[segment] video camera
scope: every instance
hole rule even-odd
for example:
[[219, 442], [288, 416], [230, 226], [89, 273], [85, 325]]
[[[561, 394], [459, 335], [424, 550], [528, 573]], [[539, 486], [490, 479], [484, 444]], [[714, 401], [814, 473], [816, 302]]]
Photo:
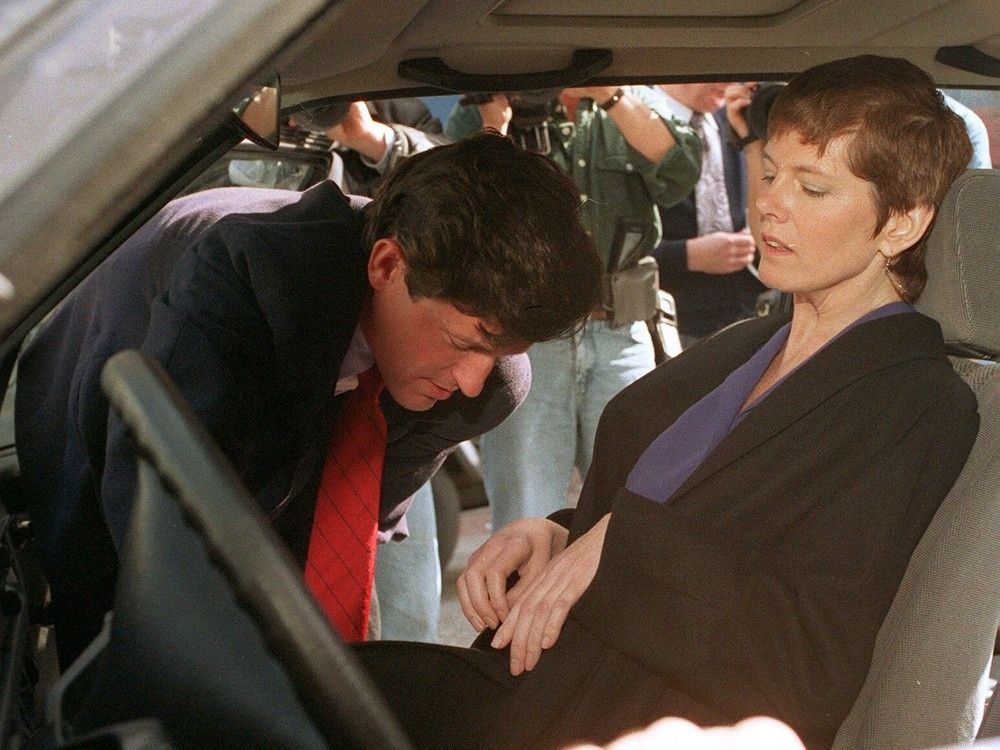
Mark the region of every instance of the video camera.
[[508, 97], [513, 113], [512, 119], [508, 129], [508, 136], [527, 151], [547, 155], [551, 153], [551, 142], [548, 126], [560, 110], [561, 106], [558, 99], [560, 89], [544, 89], [540, 90], [513, 92], [487, 92], [468, 94], [462, 97], [459, 103], [463, 105], [478, 105], [488, 103], [496, 93], [502, 93]]
[[745, 144], [753, 141], [766, 139], [768, 118], [770, 110], [776, 98], [786, 84], [774, 82], [760, 83], [753, 92], [750, 104], [741, 111], [748, 123], [749, 133], [745, 138], [741, 138], [734, 133], [727, 122], [725, 135], [728, 142], [737, 148], [742, 149]]

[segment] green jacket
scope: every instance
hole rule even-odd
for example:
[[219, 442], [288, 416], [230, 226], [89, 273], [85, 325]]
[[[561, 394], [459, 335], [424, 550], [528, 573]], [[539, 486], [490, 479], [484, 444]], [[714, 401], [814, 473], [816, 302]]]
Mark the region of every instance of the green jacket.
[[[635, 86], [628, 90], [661, 117], [677, 142], [656, 165], [649, 161], [628, 144], [609, 114], [588, 99], [581, 99], [577, 108], [575, 122], [557, 118], [548, 126], [552, 149], [549, 156], [575, 180], [581, 191], [583, 223], [592, 234], [603, 259], [607, 262], [619, 217], [641, 222], [646, 228], [639, 250], [639, 255], [647, 255], [660, 240], [661, 228], [657, 204], [667, 207], [683, 200], [693, 189], [700, 173], [701, 151], [699, 138], [689, 126], [674, 119], [647, 87]], [[467, 137], [482, 127], [478, 111], [474, 105], [458, 105], [449, 117], [444, 133], [455, 138]]]

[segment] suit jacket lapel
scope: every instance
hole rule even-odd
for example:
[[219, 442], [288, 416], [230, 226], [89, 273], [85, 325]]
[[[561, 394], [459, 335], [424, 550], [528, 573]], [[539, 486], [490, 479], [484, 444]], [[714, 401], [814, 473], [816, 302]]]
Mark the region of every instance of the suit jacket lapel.
[[905, 313], [874, 320], [852, 329], [828, 345], [791, 374], [742, 420], [719, 444], [694, 471], [675, 493], [673, 499], [679, 498], [716, 473], [724, 469], [775, 436], [847, 386], [880, 370], [911, 359], [937, 356], [943, 353], [940, 343], [934, 336], [935, 322], [919, 314]]
[[293, 469], [290, 479], [284, 478], [282, 485], [288, 488], [283, 498], [268, 514], [273, 526], [288, 546], [293, 556], [300, 564], [304, 565], [308, 547], [315, 508], [315, 501], [334, 426], [345, 401], [346, 393], [335, 397], [331, 385], [326, 401], [316, 413], [305, 440], [303, 453]]

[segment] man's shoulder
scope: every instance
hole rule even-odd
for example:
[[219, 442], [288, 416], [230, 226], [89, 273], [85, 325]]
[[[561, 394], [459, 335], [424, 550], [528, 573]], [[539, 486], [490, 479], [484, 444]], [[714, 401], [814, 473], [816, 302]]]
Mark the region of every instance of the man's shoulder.
[[335, 183], [325, 180], [302, 192], [288, 190], [253, 188], [219, 188], [188, 196], [170, 204], [182, 215], [212, 216], [230, 223], [279, 224], [322, 222], [356, 223], [360, 221], [361, 212], [370, 199], [360, 196], [350, 196], [343, 193]]
[[196, 239], [195, 252], [198, 257], [230, 257], [235, 265], [268, 270], [279, 275], [317, 281], [321, 278], [339, 279], [346, 272], [352, 279], [368, 259], [363, 240], [364, 208], [370, 199], [343, 194], [334, 183], [327, 181], [316, 185], [304, 192], [249, 189], [230, 189], [205, 196], [204, 202], [193, 208], [203, 216], [205, 211], [217, 213], [218, 219]]

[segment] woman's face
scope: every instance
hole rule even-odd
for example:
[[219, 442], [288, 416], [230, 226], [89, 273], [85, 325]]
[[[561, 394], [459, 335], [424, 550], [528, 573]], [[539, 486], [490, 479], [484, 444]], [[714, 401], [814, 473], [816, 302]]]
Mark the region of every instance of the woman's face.
[[845, 299], [867, 299], [881, 296], [892, 289], [879, 250], [881, 233], [873, 238], [877, 217], [872, 184], [855, 176], [843, 159], [850, 136], [840, 137], [830, 142], [821, 157], [816, 147], [802, 142], [797, 132], [791, 131], [768, 141], [765, 147], [763, 182], [755, 206], [760, 215], [761, 251], [760, 275], [763, 282], [773, 288], [807, 296], [843, 294]]

